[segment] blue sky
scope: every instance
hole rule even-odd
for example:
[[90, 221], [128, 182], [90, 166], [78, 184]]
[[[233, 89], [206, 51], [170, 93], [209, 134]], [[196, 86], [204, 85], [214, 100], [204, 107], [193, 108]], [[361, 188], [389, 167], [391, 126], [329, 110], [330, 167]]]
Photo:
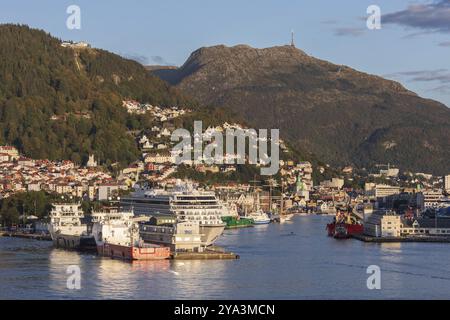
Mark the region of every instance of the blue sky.
[[[101, 48], [151, 64], [170, 64], [181, 65], [192, 51], [200, 47], [221, 44], [231, 45], [246, 44], [260, 48], [286, 44], [290, 41], [290, 30], [295, 29], [297, 47], [316, 57], [364, 71], [397, 80], [420, 95], [438, 100], [450, 107], [450, 0], [409, 1], [405, 0], [239, 0], [218, 1], [214, 0], [174, 0], [154, 1], [150, 0], [104, 1], [73, 0], [69, 1], [52, 0], [28, 1], [22, 0], [8, 1], [2, 0], [0, 8], [0, 23], [22, 23], [45, 30], [64, 40], [85, 40], [95, 47]], [[367, 6], [377, 4], [382, 11], [382, 30], [370, 30], [366, 28]], [[70, 30], [66, 28], [67, 7], [74, 4], [81, 8], [81, 30]]]

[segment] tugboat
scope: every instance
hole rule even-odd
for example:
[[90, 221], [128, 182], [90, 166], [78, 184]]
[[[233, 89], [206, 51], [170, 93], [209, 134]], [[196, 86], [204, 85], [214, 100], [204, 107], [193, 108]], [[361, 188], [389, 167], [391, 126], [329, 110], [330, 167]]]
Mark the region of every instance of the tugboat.
[[348, 213], [342, 213], [338, 211], [335, 218], [334, 218], [332, 223], [327, 224], [327, 228], [328, 236], [333, 237], [337, 239], [348, 239], [353, 235], [362, 234], [364, 230], [363, 225]]

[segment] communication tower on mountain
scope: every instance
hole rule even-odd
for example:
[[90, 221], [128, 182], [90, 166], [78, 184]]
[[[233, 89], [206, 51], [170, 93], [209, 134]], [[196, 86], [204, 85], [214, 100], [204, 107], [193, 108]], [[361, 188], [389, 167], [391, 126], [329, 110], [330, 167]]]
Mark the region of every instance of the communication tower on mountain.
[[294, 30], [291, 30], [291, 46], [294, 47], [295, 47], [294, 36]]

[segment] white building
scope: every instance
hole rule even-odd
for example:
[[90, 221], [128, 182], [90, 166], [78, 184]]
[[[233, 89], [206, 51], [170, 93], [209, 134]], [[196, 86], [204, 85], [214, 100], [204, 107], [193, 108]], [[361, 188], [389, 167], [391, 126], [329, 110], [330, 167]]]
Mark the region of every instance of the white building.
[[402, 228], [402, 236], [418, 235], [425, 236], [423, 235], [439, 236], [443, 236], [450, 237], [450, 219], [446, 218], [436, 219], [429, 219], [423, 218], [425, 219], [416, 219], [412, 221], [404, 221]]
[[98, 164], [94, 157], [94, 155], [89, 155], [89, 158], [86, 165], [88, 167], [97, 167]]
[[448, 193], [450, 193], [450, 175], [446, 175], [445, 177], [444, 175], [444, 190]]
[[423, 206], [425, 209], [432, 208], [438, 208], [441, 204], [442, 199], [443, 201], [444, 196], [442, 190], [425, 190], [421, 192], [424, 194], [423, 195], [423, 199], [424, 203]]
[[399, 169], [397, 168], [390, 168], [390, 167], [387, 169], [381, 169], [380, 171], [380, 175], [382, 176], [393, 177], [397, 177], [399, 174]]
[[0, 153], [0, 162], [8, 162], [10, 158], [10, 156], [8, 154], [4, 153]]
[[99, 201], [102, 201], [111, 199], [112, 197], [117, 195], [119, 190], [119, 186], [116, 184], [103, 184], [98, 186], [98, 197], [97, 197]]
[[380, 184], [373, 185], [373, 189], [366, 190], [368, 189], [367, 183], [366, 185], [366, 189], [365, 191], [367, 196], [377, 198], [381, 198], [386, 197], [400, 193], [400, 187]]
[[90, 48], [90, 46], [87, 42], [81, 41], [79, 42], [62, 42], [61, 45], [62, 47], [71, 48], [76, 48], [80, 49], [85, 48]]
[[321, 182], [321, 186], [328, 188], [341, 189], [344, 185], [344, 179], [340, 178], [332, 178], [332, 180], [328, 180]]
[[0, 146], [0, 153], [10, 155], [8, 156], [12, 159], [17, 159], [19, 158], [19, 154], [18, 150], [14, 147], [10, 146]]
[[171, 132], [166, 128], [165, 128], [161, 131], [160, 135], [161, 133], [161, 136], [165, 136], [166, 137], [171, 136]]
[[29, 183], [27, 186], [27, 190], [28, 192], [35, 191], [39, 191], [41, 190], [41, 186], [40, 183], [36, 182], [34, 183]]
[[379, 213], [375, 213], [370, 216], [364, 224], [364, 234], [375, 237], [401, 237], [402, 227], [401, 216], [393, 213], [385, 213], [387, 214]]
[[158, 153], [156, 154], [148, 154], [145, 158], [145, 163], [163, 164], [166, 163], [174, 163], [174, 157], [169, 153]]

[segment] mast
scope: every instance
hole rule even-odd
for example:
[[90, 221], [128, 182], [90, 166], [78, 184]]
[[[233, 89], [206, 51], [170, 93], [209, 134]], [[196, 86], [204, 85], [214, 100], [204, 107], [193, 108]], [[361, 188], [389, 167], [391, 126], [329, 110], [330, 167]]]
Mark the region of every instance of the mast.
[[294, 36], [294, 30], [291, 30], [291, 44], [289, 44], [293, 47], [295, 47]]
[[282, 178], [281, 179], [281, 194], [280, 211], [280, 215], [284, 215], [283, 211], [284, 209], [284, 184]]
[[262, 182], [258, 180], [256, 180], [256, 173], [254, 176], [254, 180], [248, 181], [254, 184], [253, 187], [253, 197], [254, 201], [253, 210], [259, 210], [260, 206], [259, 200], [260, 202], [259, 195], [259, 194], [256, 189], [256, 183]]

